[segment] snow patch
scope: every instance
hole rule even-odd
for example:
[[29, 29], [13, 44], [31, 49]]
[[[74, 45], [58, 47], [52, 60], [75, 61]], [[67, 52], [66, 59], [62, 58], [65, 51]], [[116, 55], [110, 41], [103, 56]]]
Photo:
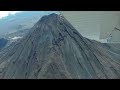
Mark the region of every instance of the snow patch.
[[13, 37], [12, 39], [14, 40], [22, 38], [23, 37]]

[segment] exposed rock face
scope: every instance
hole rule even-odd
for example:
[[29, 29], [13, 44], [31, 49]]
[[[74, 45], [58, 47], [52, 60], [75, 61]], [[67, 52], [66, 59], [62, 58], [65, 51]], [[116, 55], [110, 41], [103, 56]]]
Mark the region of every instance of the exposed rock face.
[[98, 42], [87, 39], [81, 36], [77, 31], [65, 18], [55, 14], [51, 14], [47, 16], [45, 16], [38, 21], [27, 35], [17, 43], [9, 46], [0, 53], [0, 78], [5, 79], [101, 79], [112, 78], [117, 79], [115, 78], [120, 78], [120, 49], [119, 45], [113, 46], [115, 45], [110, 45], [102, 44]]

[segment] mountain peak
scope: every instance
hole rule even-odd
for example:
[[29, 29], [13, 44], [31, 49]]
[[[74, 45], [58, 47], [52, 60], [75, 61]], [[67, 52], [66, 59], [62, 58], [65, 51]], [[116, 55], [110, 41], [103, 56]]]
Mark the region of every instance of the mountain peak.
[[53, 18], [57, 18], [58, 14], [53, 13], [48, 15], [43, 16], [40, 20], [43, 20]]
[[17, 79], [30, 79], [28, 78], [37, 79], [62, 79], [66, 78], [71, 79], [83, 79], [110, 78], [120, 78], [120, 56], [117, 56], [119, 55], [114, 53], [120, 53], [116, 51], [117, 49], [110, 51], [103, 47], [103, 44], [87, 39], [81, 36], [77, 31], [65, 18], [61, 18], [61, 16], [56, 14], [51, 14], [41, 18], [34, 27], [30, 33], [29, 33], [16, 44], [7, 48], [0, 53], [0, 78], [4, 79], [8, 78]]

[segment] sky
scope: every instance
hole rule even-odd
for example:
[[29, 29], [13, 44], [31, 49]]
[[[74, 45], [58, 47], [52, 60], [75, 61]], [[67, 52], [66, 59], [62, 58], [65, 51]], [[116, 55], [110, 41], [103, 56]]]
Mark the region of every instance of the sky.
[[0, 19], [1, 19], [10, 15], [15, 15], [17, 13], [23, 12], [21, 11], [0, 11]]

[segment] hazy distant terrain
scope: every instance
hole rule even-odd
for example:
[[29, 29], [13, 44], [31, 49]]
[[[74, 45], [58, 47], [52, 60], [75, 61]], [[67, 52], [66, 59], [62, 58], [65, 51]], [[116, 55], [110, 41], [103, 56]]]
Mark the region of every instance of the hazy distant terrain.
[[8, 41], [7, 39], [1, 38], [0, 39], [0, 50], [4, 47], [5, 47]]

